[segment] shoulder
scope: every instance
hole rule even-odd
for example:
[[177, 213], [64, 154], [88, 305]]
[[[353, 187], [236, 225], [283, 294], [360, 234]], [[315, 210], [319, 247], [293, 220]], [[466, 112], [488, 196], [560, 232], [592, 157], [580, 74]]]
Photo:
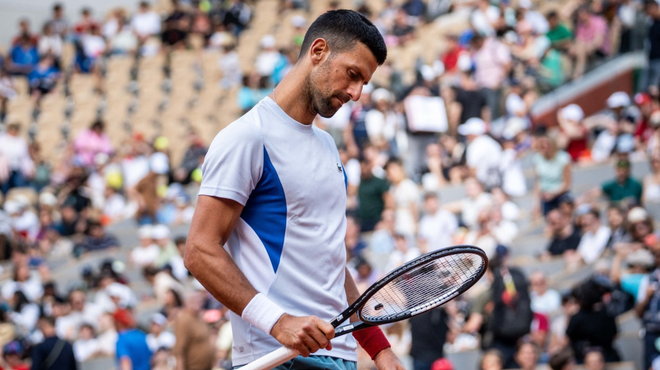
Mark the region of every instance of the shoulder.
[[263, 129], [260, 114], [264, 109], [260, 103], [244, 115], [230, 124], [219, 132], [215, 137], [209, 149], [210, 152], [217, 145], [226, 141], [243, 144], [253, 142], [263, 143]]

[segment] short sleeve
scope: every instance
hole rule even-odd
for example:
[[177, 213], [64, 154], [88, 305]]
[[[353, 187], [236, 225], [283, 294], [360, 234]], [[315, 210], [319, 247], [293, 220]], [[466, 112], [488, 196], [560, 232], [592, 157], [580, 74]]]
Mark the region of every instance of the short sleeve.
[[248, 120], [250, 116], [248, 115], [228, 126], [217, 135], [209, 148], [202, 166], [202, 180], [199, 195], [204, 195], [233, 200], [243, 205], [247, 202], [248, 198], [260, 179], [263, 170], [264, 148], [263, 139], [259, 129]]
[[120, 338], [117, 340], [116, 347], [116, 357], [119, 361], [120, 360], [124, 357], [130, 357], [129, 350], [127, 343], [125, 343], [125, 341]]
[[642, 302], [646, 299], [648, 287], [649, 285], [649, 278], [648, 276], [649, 275], [645, 276], [641, 279], [637, 294], [636, 301], [638, 303]]

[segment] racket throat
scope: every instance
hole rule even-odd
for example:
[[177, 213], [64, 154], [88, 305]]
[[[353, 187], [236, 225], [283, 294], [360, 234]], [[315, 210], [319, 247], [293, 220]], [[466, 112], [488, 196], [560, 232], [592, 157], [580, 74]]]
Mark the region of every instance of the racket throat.
[[365, 323], [361, 321], [357, 321], [339, 327], [335, 329], [335, 337], [336, 337], [351, 333], [355, 331], [363, 329], [372, 326]]

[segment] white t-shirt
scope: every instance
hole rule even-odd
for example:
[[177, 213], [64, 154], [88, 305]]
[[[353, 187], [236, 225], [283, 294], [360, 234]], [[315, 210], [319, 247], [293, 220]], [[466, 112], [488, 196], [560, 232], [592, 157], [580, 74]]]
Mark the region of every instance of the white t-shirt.
[[411, 210], [411, 206], [418, 204], [420, 197], [419, 190], [416, 184], [411, 179], [405, 179], [396, 186], [392, 185], [391, 190], [396, 206], [395, 231], [398, 233], [411, 236], [415, 234], [415, 217]]
[[258, 74], [262, 76], [271, 76], [273, 73], [277, 64], [283, 56], [279, 52], [275, 51], [265, 51], [260, 53], [257, 57], [255, 61], [255, 69]]
[[611, 235], [611, 230], [607, 226], [601, 225], [596, 233], [588, 232], [584, 233], [577, 248], [578, 253], [581, 255], [585, 263], [590, 264], [595, 262], [602, 254]]
[[453, 245], [452, 241], [454, 234], [458, 228], [458, 222], [456, 216], [447, 210], [440, 210], [433, 215], [425, 215], [420, 219], [419, 228], [419, 235], [423, 237], [427, 240], [429, 251], [445, 248]]
[[133, 187], [149, 173], [149, 159], [145, 156], [140, 155], [136, 157], [126, 158], [122, 161], [122, 169], [124, 181], [124, 187], [127, 188]]
[[489, 177], [490, 171], [498, 171], [502, 153], [502, 149], [499, 143], [498, 143], [488, 135], [481, 135], [468, 144], [466, 151], [466, 161], [469, 168], [474, 168], [476, 171], [476, 177], [482, 182], [486, 182]]
[[100, 350], [99, 342], [95, 339], [85, 340], [77, 339], [73, 344], [73, 349], [75, 358], [79, 362], [83, 362], [90, 358], [94, 354]]
[[131, 253], [131, 258], [132, 262], [138, 266], [142, 267], [154, 264], [160, 253], [160, 249], [156, 244], [152, 244], [146, 247], [140, 246], [133, 249]]
[[[346, 230], [346, 179], [334, 141], [329, 134], [311, 125], [304, 125], [290, 118], [271, 98], [266, 97], [246, 114], [219, 132], [211, 144], [202, 167], [203, 178], [199, 194], [233, 200], [245, 206], [225, 247], [243, 273], [254, 287], [292, 316], [314, 315], [328, 321], [348, 307], [344, 288], [346, 257], [344, 241]], [[230, 316], [234, 335], [233, 364], [239, 366], [254, 360], [280, 347], [279, 343], [271, 336], [250, 325], [233, 312]], [[343, 336], [333, 340], [333, 351], [321, 350], [315, 353], [356, 361], [356, 342], [352, 336]]]
[[471, 229], [476, 227], [479, 213], [484, 209], [492, 205], [492, 198], [490, 194], [485, 192], [478, 195], [476, 199], [464, 198], [461, 202], [461, 218], [463, 223]]
[[497, 21], [500, 16], [501, 12], [497, 7], [493, 6], [489, 6], [485, 13], [481, 9], [477, 9], [472, 12], [471, 19], [471, 23], [474, 28], [480, 33], [484, 35], [491, 36], [495, 34], [495, 31], [490, 23]]
[[539, 295], [535, 292], [530, 292], [531, 302], [531, 307], [532, 311], [540, 314], [549, 315], [559, 311], [561, 307], [561, 298], [560, 294], [556, 291], [552, 289], [548, 289], [543, 295]]
[[152, 334], [147, 334], [146, 339], [147, 344], [150, 349], [152, 353], [156, 353], [159, 348], [164, 348], [171, 349], [175, 345], [176, 339], [175, 335], [172, 333], [167, 331], [163, 331], [157, 337]]
[[158, 14], [152, 11], [144, 13], [136, 13], [133, 17], [131, 24], [132, 29], [134, 30], [136, 34], [142, 37], [154, 35], [160, 33], [161, 26], [161, 22], [160, 18]]

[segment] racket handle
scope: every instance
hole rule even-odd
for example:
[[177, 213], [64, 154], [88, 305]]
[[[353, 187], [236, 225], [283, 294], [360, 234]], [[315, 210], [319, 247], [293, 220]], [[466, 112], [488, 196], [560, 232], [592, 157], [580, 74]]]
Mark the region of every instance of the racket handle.
[[240, 368], [240, 370], [269, 370], [282, 364], [296, 357], [300, 354], [297, 350], [284, 347], [278, 349], [246, 365]]

